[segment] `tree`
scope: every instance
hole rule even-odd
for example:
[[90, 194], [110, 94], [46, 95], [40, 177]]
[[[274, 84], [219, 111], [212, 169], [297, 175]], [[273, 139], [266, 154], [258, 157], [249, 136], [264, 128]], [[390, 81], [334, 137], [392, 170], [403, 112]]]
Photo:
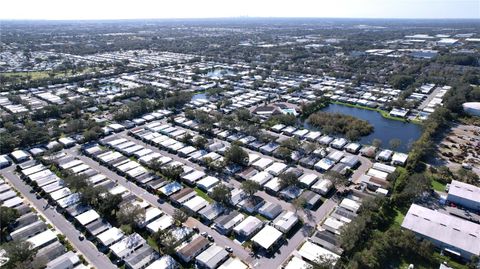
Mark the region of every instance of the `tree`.
[[64, 176], [64, 181], [68, 187], [74, 191], [80, 191], [84, 189], [88, 186], [87, 176], [85, 175], [80, 175], [70, 174], [65, 177]]
[[378, 148], [379, 147], [382, 145], [382, 141], [379, 139], [375, 138], [374, 140], [373, 138], [372, 144], [373, 146]]
[[5, 229], [20, 216], [17, 210], [12, 208], [1, 206], [0, 207], [0, 240], [3, 242], [5, 238], [3, 237], [7, 234], [5, 234]]
[[168, 179], [173, 180], [171, 181], [176, 181], [180, 180], [180, 177], [183, 172], [183, 170], [182, 166], [178, 165], [174, 165], [176, 166], [170, 166], [162, 167], [161, 169], [161, 173]]
[[116, 218], [118, 223], [122, 225], [128, 225], [132, 227], [142, 223], [145, 219], [145, 214], [146, 210], [140, 206], [128, 203], [126, 204], [125, 204], [121, 207], [119, 209], [116, 213]]
[[397, 138], [394, 138], [390, 140], [389, 143], [390, 146], [392, 150], [396, 150], [401, 144], [401, 140]]
[[201, 149], [205, 149], [208, 142], [208, 139], [204, 138], [206, 137], [201, 136], [197, 136], [194, 140], [193, 142], [194, 146]]
[[337, 189], [346, 185], [348, 181], [346, 177], [340, 173], [335, 171], [329, 170], [331, 171], [329, 171], [325, 173], [325, 177], [330, 180]]
[[152, 235], [152, 237], [159, 249], [162, 254], [167, 255], [171, 255], [175, 254], [175, 249], [177, 242], [177, 241], [170, 231], [163, 230], [159, 230]]
[[294, 206], [296, 213], [299, 210], [303, 210], [305, 207], [307, 203], [307, 200], [303, 197], [298, 197], [292, 201], [292, 205]]
[[105, 192], [97, 209], [101, 216], [112, 220], [119, 208], [119, 206], [122, 201], [123, 200], [121, 195], [120, 194], [116, 194], [114, 195], [109, 192]]
[[211, 194], [211, 198], [218, 202], [223, 204], [226, 205], [231, 202], [231, 192], [229, 188], [224, 184], [218, 184], [218, 185], [214, 187]]
[[33, 261], [37, 253], [37, 249], [33, 249], [31, 243], [24, 241], [18, 241], [14, 240], [4, 244], [0, 247], [6, 252], [5, 256], [9, 258], [9, 261], [1, 268], [5, 267], [6, 269], [27, 268], [41, 268], [41, 265], [34, 265]]
[[287, 172], [279, 175], [279, 178], [280, 184], [282, 187], [293, 186], [297, 186], [299, 183], [298, 178], [295, 173], [291, 172]]
[[243, 182], [242, 181], [241, 188], [249, 197], [251, 197], [261, 188], [260, 184], [254, 181], [249, 180], [247, 180]]
[[239, 146], [234, 144], [232, 144], [225, 152], [225, 162], [228, 164], [237, 164], [242, 166], [246, 166], [248, 165], [249, 157], [247, 152]]
[[320, 255], [316, 260], [312, 262], [312, 266], [311, 269], [331, 269], [335, 268], [335, 264], [336, 260], [333, 258], [329, 256], [325, 255]]
[[172, 218], [178, 223], [176, 224], [181, 224], [185, 222], [189, 218], [189, 214], [187, 213], [183, 210], [179, 209], [175, 209]]

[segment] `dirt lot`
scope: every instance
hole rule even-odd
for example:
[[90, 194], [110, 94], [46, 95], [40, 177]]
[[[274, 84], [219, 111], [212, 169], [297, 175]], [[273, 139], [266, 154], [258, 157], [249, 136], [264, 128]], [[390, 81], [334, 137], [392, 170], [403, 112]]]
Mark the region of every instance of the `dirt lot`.
[[480, 127], [469, 125], [455, 125], [451, 129], [441, 141], [437, 148], [439, 152], [438, 156], [445, 164], [445, 165], [454, 170], [460, 168], [462, 164], [469, 164], [477, 174], [480, 174]]

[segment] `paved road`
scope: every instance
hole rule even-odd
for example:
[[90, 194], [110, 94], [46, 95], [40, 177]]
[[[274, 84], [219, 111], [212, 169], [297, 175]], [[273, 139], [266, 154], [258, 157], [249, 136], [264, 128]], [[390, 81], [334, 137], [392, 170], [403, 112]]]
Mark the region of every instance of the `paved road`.
[[31, 188], [14, 173], [14, 166], [11, 166], [0, 171], [0, 172], [9, 182], [15, 189], [19, 191], [26, 200], [41, 214], [45, 217], [48, 222], [54, 226], [56, 230], [66, 236], [73, 246], [76, 249], [84, 256], [91, 266], [101, 269], [118, 268], [112, 264], [108, 257], [99, 251], [94, 244], [87, 240], [80, 241], [78, 238], [81, 234], [63, 215], [59, 213], [52, 207], [45, 208], [48, 202], [44, 199], [36, 199], [36, 193], [30, 193]]

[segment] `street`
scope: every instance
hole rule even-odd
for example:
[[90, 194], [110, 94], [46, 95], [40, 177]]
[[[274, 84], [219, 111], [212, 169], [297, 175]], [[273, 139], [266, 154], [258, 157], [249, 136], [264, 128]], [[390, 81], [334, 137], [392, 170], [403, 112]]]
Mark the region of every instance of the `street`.
[[17, 190], [20, 192], [27, 202], [39, 212], [56, 230], [64, 235], [72, 245], [76, 249], [82, 254], [89, 263], [92, 266], [100, 269], [117, 268], [110, 260], [110, 259], [98, 250], [94, 244], [87, 240], [79, 240], [79, 236], [82, 235], [64, 216], [56, 211], [55, 208], [50, 206], [46, 207], [48, 203], [44, 198], [37, 199], [35, 193], [30, 193], [31, 188], [14, 173], [15, 166], [13, 165], [0, 171], [1, 175]]

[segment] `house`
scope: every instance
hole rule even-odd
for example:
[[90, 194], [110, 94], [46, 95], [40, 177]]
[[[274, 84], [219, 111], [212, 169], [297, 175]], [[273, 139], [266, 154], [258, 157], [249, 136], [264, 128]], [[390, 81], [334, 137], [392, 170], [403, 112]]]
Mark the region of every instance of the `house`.
[[174, 222], [174, 218], [167, 214], [165, 214], [151, 222], [146, 226], [147, 230], [151, 232], [152, 233], [165, 230], [172, 226]]
[[304, 174], [299, 178], [299, 182], [303, 185], [308, 188], [312, 186], [318, 179], [318, 176], [314, 174]]
[[124, 259], [129, 256], [146, 243], [145, 239], [142, 238], [139, 234], [135, 233], [134, 233], [130, 235], [123, 238], [123, 239], [116, 243], [111, 246], [110, 249], [115, 256], [121, 259]]
[[214, 188], [216, 185], [220, 183], [220, 180], [217, 178], [212, 176], [208, 176], [202, 179], [197, 182], [197, 186], [201, 189], [207, 192]]
[[461, 257], [469, 261], [473, 255], [480, 256], [480, 225], [463, 219], [418, 205], [412, 204], [405, 217], [402, 223], [401, 227], [413, 232], [419, 237], [430, 241], [437, 247], [453, 255]]
[[340, 150], [342, 150], [348, 142], [345, 138], [335, 138], [330, 144], [331, 147]]
[[360, 204], [357, 202], [353, 200], [348, 198], [344, 198], [340, 204], [339, 206], [348, 210], [354, 213], [357, 213], [360, 207]]
[[257, 231], [263, 227], [263, 222], [259, 219], [253, 216], [249, 216], [246, 218], [236, 226], [235, 226], [233, 230], [237, 235], [243, 239], [248, 239], [252, 237]]
[[202, 209], [198, 212], [203, 219], [208, 223], [212, 223], [214, 219], [221, 215], [225, 210], [225, 207], [218, 203], [208, 204], [205, 208]]
[[187, 201], [182, 204], [185, 208], [189, 209], [191, 212], [196, 213], [208, 205], [209, 205], [208, 201], [203, 198], [199, 196], [196, 196], [191, 199]]
[[311, 268], [311, 265], [307, 262], [295, 256], [292, 256], [292, 257], [288, 262], [283, 268], [286, 269], [307, 269]]
[[305, 206], [307, 209], [311, 209], [316, 207], [316, 206], [321, 200], [321, 196], [309, 190], [305, 190], [300, 196], [301, 199], [302, 197], [305, 201]]
[[393, 155], [393, 151], [386, 149], [381, 151], [377, 154], [376, 159], [380, 161], [386, 161], [386, 162], [390, 161]]
[[351, 142], [353, 143], [348, 143], [345, 147], [344, 149], [348, 152], [353, 154], [357, 154], [360, 150], [362, 146], [358, 143]]
[[345, 223], [336, 219], [332, 217], [328, 217], [324, 222], [322, 225], [323, 228], [326, 229], [326, 230], [338, 235], [340, 234], [340, 230], [341, 228]]
[[140, 248], [136, 249], [134, 253], [133, 253], [128, 257], [124, 259], [125, 267], [125, 268], [130, 269], [140, 269], [144, 268], [149, 264], [160, 257], [160, 254], [147, 244], [140, 246]]
[[339, 255], [335, 254], [335, 253], [315, 244], [308, 241], [306, 241], [298, 251], [298, 254], [304, 259], [311, 262], [315, 262], [316, 261], [320, 258], [325, 258], [325, 259], [337, 261], [340, 257]]
[[273, 219], [279, 215], [282, 211], [282, 207], [278, 204], [275, 204], [270, 202], [266, 202], [263, 206], [258, 209], [258, 213], [267, 218], [268, 219]]
[[121, 240], [125, 235], [121, 230], [115, 227], [111, 227], [111, 228], [97, 235], [97, 239], [103, 246], [108, 247], [109, 247], [114, 244]]
[[258, 210], [265, 202], [264, 199], [258, 196], [253, 196], [245, 199], [238, 203], [238, 206], [245, 211], [250, 214], [252, 214]]
[[289, 211], [285, 211], [275, 218], [273, 222], [273, 226], [280, 231], [286, 234], [287, 233], [298, 223], [299, 219], [297, 215], [293, 212]]
[[72, 269], [81, 264], [82, 263], [80, 259], [74, 252], [70, 251], [69, 251], [58, 257], [57, 258], [50, 261], [46, 264], [46, 269]]
[[21, 150], [17, 150], [10, 153], [11, 158], [17, 163], [21, 163], [26, 161], [30, 159], [30, 155], [25, 151]]
[[179, 268], [178, 264], [173, 257], [172, 257], [168, 255], [165, 255], [156, 260], [145, 268], [146, 269], [175, 269]]
[[214, 228], [220, 233], [225, 235], [230, 233], [233, 228], [234, 227], [246, 218], [245, 217], [244, 215], [237, 211], [232, 211], [228, 213], [228, 214], [220, 216], [214, 221]]
[[298, 187], [294, 185], [289, 185], [281, 191], [280, 192], [280, 196], [285, 199], [289, 201], [297, 198], [302, 194], [303, 190], [303, 189]]
[[26, 241], [30, 243], [33, 250], [34, 249], [40, 249], [58, 240], [58, 239], [55, 233], [51, 230], [46, 230], [34, 236], [27, 239]]
[[280, 231], [273, 227], [269, 225], [266, 225], [263, 229], [258, 232], [252, 239], [253, 244], [258, 247], [267, 251], [271, 251], [281, 240], [283, 235]]
[[480, 188], [473, 185], [461, 182], [456, 180], [452, 180], [449, 187], [447, 196], [447, 200], [463, 207], [476, 211], [480, 211]]
[[193, 238], [190, 242], [185, 243], [177, 248], [177, 252], [176, 253], [179, 258], [183, 261], [187, 263], [194, 259], [195, 257], [203, 251], [208, 248], [209, 244], [208, 240], [202, 236], [198, 236]]
[[274, 163], [274, 161], [268, 158], [261, 158], [253, 163], [252, 166], [257, 169], [261, 171], [265, 170], [266, 168]]
[[248, 265], [247, 265], [238, 258], [235, 257], [231, 257], [218, 267], [218, 269], [247, 269], [249, 268]]
[[256, 182], [262, 186], [266, 184], [273, 176], [269, 173], [265, 171], [262, 171], [251, 177], [249, 180]]
[[267, 172], [268, 172], [274, 176], [278, 176], [287, 169], [287, 165], [283, 163], [277, 162], [275, 162], [269, 166], [264, 170]]
[[405, 165], [408, 158], [408, 154], [397, 152], [396, 151], [393, 155], [392, 160], [392, 164], [395, 165], [403, 166]]
[[200, 267], [210, 269], [214, 269], [218, 267], [221, 263], [228, 259], [229, 255], [227, 251], [224, 248], [214, 244], [208, 248], [201, 253], [195, 258], [196, 262]]
[[314, 168], [319, 171], [327, 171], [331, 169], [335, 164], [335, 162], [327, 158], [324, 158], [322, 159], [314, 165]]

